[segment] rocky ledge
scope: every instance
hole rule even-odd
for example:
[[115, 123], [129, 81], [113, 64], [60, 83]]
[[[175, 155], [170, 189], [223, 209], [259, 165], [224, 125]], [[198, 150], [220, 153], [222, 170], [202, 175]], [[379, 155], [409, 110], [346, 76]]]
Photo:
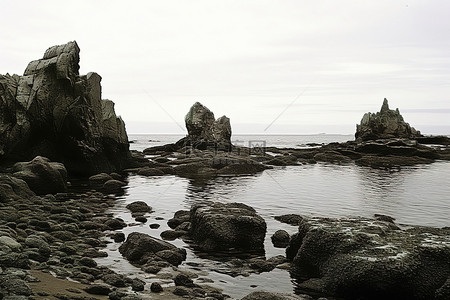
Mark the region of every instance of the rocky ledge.
[[42, 59], [30, 62], [23, 75], [0, 75], [0, 163], [5, 164], [12, 162], [30, 160], [37, 156], [43, 156], [55, 161], [63, 163], [69, 172], [76, 175], [90, 175], [102, 172], [110, 172], [120, 170], [127, 166], [130, 158], [128, 141], [124, 121], [115, 115], [113, 101], [101, 99], [101, 78], [96, 72], [79, 76], [79, 56], [80, 50], [76, 42], [70, 42], [64, 45], [53, 46], [46, 51]]
[[375, 219], [355, 218], [341, 219], [319, 218], [298, 218], [299, 231], [292, 236], [286, 252], [288, 259], [292, 260], [291, 275], [298, 280], [298, 290], [309, 294], [334, 296], [346, 299], [440, 299], [449, 299], [450, 293], [449, 285], [450, 279], [450, 227], [441, 229], [410, 226], [406, 227], [394, 223], [393, 218], [379, 214]]

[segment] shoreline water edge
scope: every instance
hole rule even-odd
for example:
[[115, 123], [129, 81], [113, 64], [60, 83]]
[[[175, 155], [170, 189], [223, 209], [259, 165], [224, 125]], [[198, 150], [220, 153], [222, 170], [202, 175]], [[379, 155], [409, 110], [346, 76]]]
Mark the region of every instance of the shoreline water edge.
[[[30, 62], [23, 76], [0, 75], [0, 141], [0, 299], [246, 299], [429, 299], [442, 300], [450, 298], [450, 228], [398, 224], [392, 216], [381, 214], [336, 218], [306, 215], [296, 211], [272, 217], [277, 223], [268, 223], [255, 208], [237, 199], [224, 203], [207, 199], [194, 201], [190, 207], [174, 208], [173, 214], [165, 219], [142, 199], [135, 199], [124, 206], [131, 218], [120, 218], [114, 211], [125, 196], [133, 178], [154, 178], [175, 177], [204, 182], [212, 178], [240, 178], [244, 176], [256, 176], [274, 168], [307, 166], [316, 164], [349, 165], [395, 172], [405, 167], [450, 160], [450, 138], [446, 136], [425, 136], [405, 122], [398, 109], [391, 110], [385, 98], [380, 112], [365, 114], [356, 129], [355, 140], [325, 143], [310, 143], [283, 148], [267, 145], [263, 139], [241, 144], [233, 143], [230, 119], [225, 116], [216, 119], [210, 110], [198, 102], [192, 106], [185, 119], [188, 134], [175, 142], [131, 151], [123, 120], [115, 114], [113, 101], [101, 99], [101, 77], [95, 73], [79, 76], [79, 47], [75, 42], [49, 48], [42, 59]], [[216, 263], [218, 272], [234, 278], [250, 277], [254, 274], [275, 274], [271, 280], [283, 287], [276, 291], [264, 291], [262, 286], [244, 295], [228, 295], [224, 285], [211, 279], [194, 256]], [[121, 256], [112, 263], [129, 265], [136, 274], [123, 274], [104, 264], [109, 255]], [[158, 230], [161, 222], [166, 224], [158, 237], [139, 231], [145, 225]], [[267, 243], [278, 249], [276, 253], [266, 251]]]

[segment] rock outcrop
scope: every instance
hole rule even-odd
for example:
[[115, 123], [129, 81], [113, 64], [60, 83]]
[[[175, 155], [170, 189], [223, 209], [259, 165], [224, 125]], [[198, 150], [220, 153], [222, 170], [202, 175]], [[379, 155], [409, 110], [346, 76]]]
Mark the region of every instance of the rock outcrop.
[[327, 295], [349, 299], [434, 299], [438, 292], [442, 290], [446, 282], [450, 277], [450, 233], [449, 228], [440, 229], [436, 228], [414, 227], [407, 229], [402, 229], [387, 216], [378, 215], [375, 219], [356, 218], [352, 219], [306, 218], [300, 221], [298, 233], [292, 236], [290, 243], [286, 251], [287, 257], [292, 260], [291, 275], [298, 281], [298, 292], [307, 291], [312, 294]]
[[188, 132], [188, 136], [177, 142], [178, 147], [190, 146], [201, 150], [210, 149], [230, 151], [231, 147], [231, 127], [229, 118], [223, 116], [215, 120], [214, 113], [197, 101], [190, 109], [185, 118], [185, 122]]
[[39, 155], [47, 157], [51, 160], [62, 162], [71, 174], [94, 174], [102, 171], [111, 172], [125, 167], [130, 156], [125, 125], [121, 118], [115, 115], [113, 102], [101, 99], [101, 77], [95, 73], [79, 76], [79, 48], [76, 42], [70, 42], [64, 45], [54, 46], [45, 51], [44, 58], [30, 62], [23, 75], [0, 75], [0, 161], [7, 162], [30, 160]]
[[420, 132], [416, 130], [407, 123], [404, 120], [398, 109], [394, 110], [389, 109], [388, 101], [385, 97], [380, 112], [376, 113], [365, 113], [360, 123], [357, 127], [355, 137], [357, 141], [363, 141], [379, 139], [396, 138], [415, 138], [421, 136]]

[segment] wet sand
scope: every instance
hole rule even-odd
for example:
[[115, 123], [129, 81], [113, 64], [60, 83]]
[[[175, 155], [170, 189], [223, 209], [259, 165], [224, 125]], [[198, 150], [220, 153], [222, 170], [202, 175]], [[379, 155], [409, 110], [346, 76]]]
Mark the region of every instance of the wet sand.
[[[107, 296], [87, 294], [84, 290], [89, 285], [67, 280], [57, 278], [50, 274], [37, 270], [31, 270], [30, 274], [40, 281], [38, 282], [33, 282], [29, 284], [35, 294], [34, 299], [61, 299], [62, 295], [69, 297], [97, 299], [108, 299], [110, 298]], [[149, 291], [142, 293], [135, 293], [145, 299], [166, 300], [175, 299], [183, 299], [184, 298], [177, 296], [172, 293], [174, 287], [168, 287], [161, 293], [150, 293]]]

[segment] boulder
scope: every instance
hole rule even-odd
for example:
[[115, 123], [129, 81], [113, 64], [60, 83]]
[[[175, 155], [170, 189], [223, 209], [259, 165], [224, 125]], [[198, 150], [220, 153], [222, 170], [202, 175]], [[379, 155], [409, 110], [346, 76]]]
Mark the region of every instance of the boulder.
[[133, 213], [147, 213], [152, 212], [152, 209], [146, 202], [142, 201], [136, 201], [126, 205], [126, 208], [130, 210]]
[[163, 291], [162, 285], [157, 282], [152, 282], [151, 286], [150, 287], [151, 292], [155, 293], [159, 293]]
[[119, 193], [123, 192], [123, 189], [126, 185], [126, 183], [118, 180], [113, 179], [105, 182], [101, 189], [102, 192], [107, 193]]
[[229, 151], [232, 146], [230, 138], [231, 138], [231, 127], [229, 118], [223, 116], [215, 120], [214, 113], [197, 101], [190, 109], [185, 118], [185, 122], [188, 132], [188, 136], [180, 140], [176, 144], [178, 148], [181, 148], [187, 146], [202, 150], [210, 149], [211, 150], [222, 150]]
[[285, 248], [289, 244], [290, 236], [288, 232], [284, 230], [277, 230], [271, 237], [272, 242], [274, 246], [274, 247], [281, 248]]
[[334, 219], [313, 217], [315, 218], [305, 218], [301, 221], [298, 232], [291, 238], [290, 243], [286, 251], [287, 257], [292, 260], [291, 275], [298, 281], [298, 290], [309, 290], [320, 295], [327, 295], [347, 299], [433, 299], [436, 292], [444, 286], [450, 275], [450, 228], [442, 228], [410, 227], [406, 229], [401, 229], [393, 223], [392, 219], [385, 221], [364, 218]]
[[187, 276], [188, 275], [182, 274], [177, 274], [174, 279], [174, 282], [176, 286], [183, 286], [190, 287], [194, 287], [195, 285], [192, 279]]
[[177, 228], [177, 227], [186, 222], [189, 222], [190, 220], [190, 211], [180, 210], [176, 212], [175, 212], [174, 216], [171, 220], [170, 218], [167, 223], [170, 228], [173, 229]]
[[28, 185], [38, 195], [62, 192], [66, 191], [67, 172], [63, 164], [55, 162], [50, 162], [48, 158], [37, 156], [32, 161], [16, 163], [13, 167], [14, 176], [25, 181]]
[[89, 183], [92, 187], [96, 188], [100, 188], [108, 181], [113, 179], [113, 177], [108, 174], [104, 173], [100, 173], [100, 174], [93, 175], [89, 177]]
[[260, 251], [264, 250], [264, 240], [266, 232], [266, 224], [263, 218], [259, 216], [253, 208], [241, 203], [229, 203], [225, 204], [216, 202], [216, 203], [194, 205], [190, 211], [191, 228], [190, 233], [194, 240], [200, 248], [207, 251], [218, 250], [226, 250], [232, 248], [244, 249], [247, 250]]
[[415, 138], [421, 136], [420, 132], [416, 130], [407, 123], [404, 120], [398, 109], [394, 110], [389, 109], [388, 101], [385, 97], [380, 112], [376, 113], [365, 113], [359, 125], [357, 125], [355, 136], [357, 141], [361, 141], [390, 138]]
[[298, 226], [301, 222], [303, 219], [303, 217], [297, 214], [285, 214], [287, 215], [276, 216], [274, 217], [277, 221], [295, 226]]
[[92, 175], [103, 171], [110, 172], [122, 169], [128, 164], [130, 156], [128, 141], [123, 120], [115, 115], [113, 102], [101, 99], [101, 77], [95, 73], [79, 76], [79, 47], [75, 41], [63, 45], [53, 46], [46, 51], [43, 58], [29, 63], [23, 76], [13, 75], [0, 75], [0, 160], [7, 162], [12, 161], [29, 160], [37, 156], [44, 156], [53, 161], [61, 161], [70, 173], [81, 175]]
[[0, 202], [4, 202], [12, 200], [16, 200], [22, 198], [29, 198], [35, 195], [30, 189], [28, 185], [24, 180], [8, 175], [0, 174]]
[[86, 292], [86, 293], [96, 295], [105, 295], [105, 296], [111, 293], [112, 292], [111, 288], [107, 285], [103, 284], [92, 284], [88, 286], [83, 290]]
[[126, 240], [119, 248], [119, 252], [129, 261], [137, 265], [142, 265], [151, 260], [162, 260], [167, 261], [170, 263], [176, 261], [178, 264], [186, 258], [186, 252], [169, 243], [142, 233], [134, 232], [129, 234]]
[[12, 238], [7, 236], [0, 236], [0, 249], [3, 249], [1, 248], [6, 247], [13, 251], [19, 252], [20, 249], [21, 251], [22, 245]]

